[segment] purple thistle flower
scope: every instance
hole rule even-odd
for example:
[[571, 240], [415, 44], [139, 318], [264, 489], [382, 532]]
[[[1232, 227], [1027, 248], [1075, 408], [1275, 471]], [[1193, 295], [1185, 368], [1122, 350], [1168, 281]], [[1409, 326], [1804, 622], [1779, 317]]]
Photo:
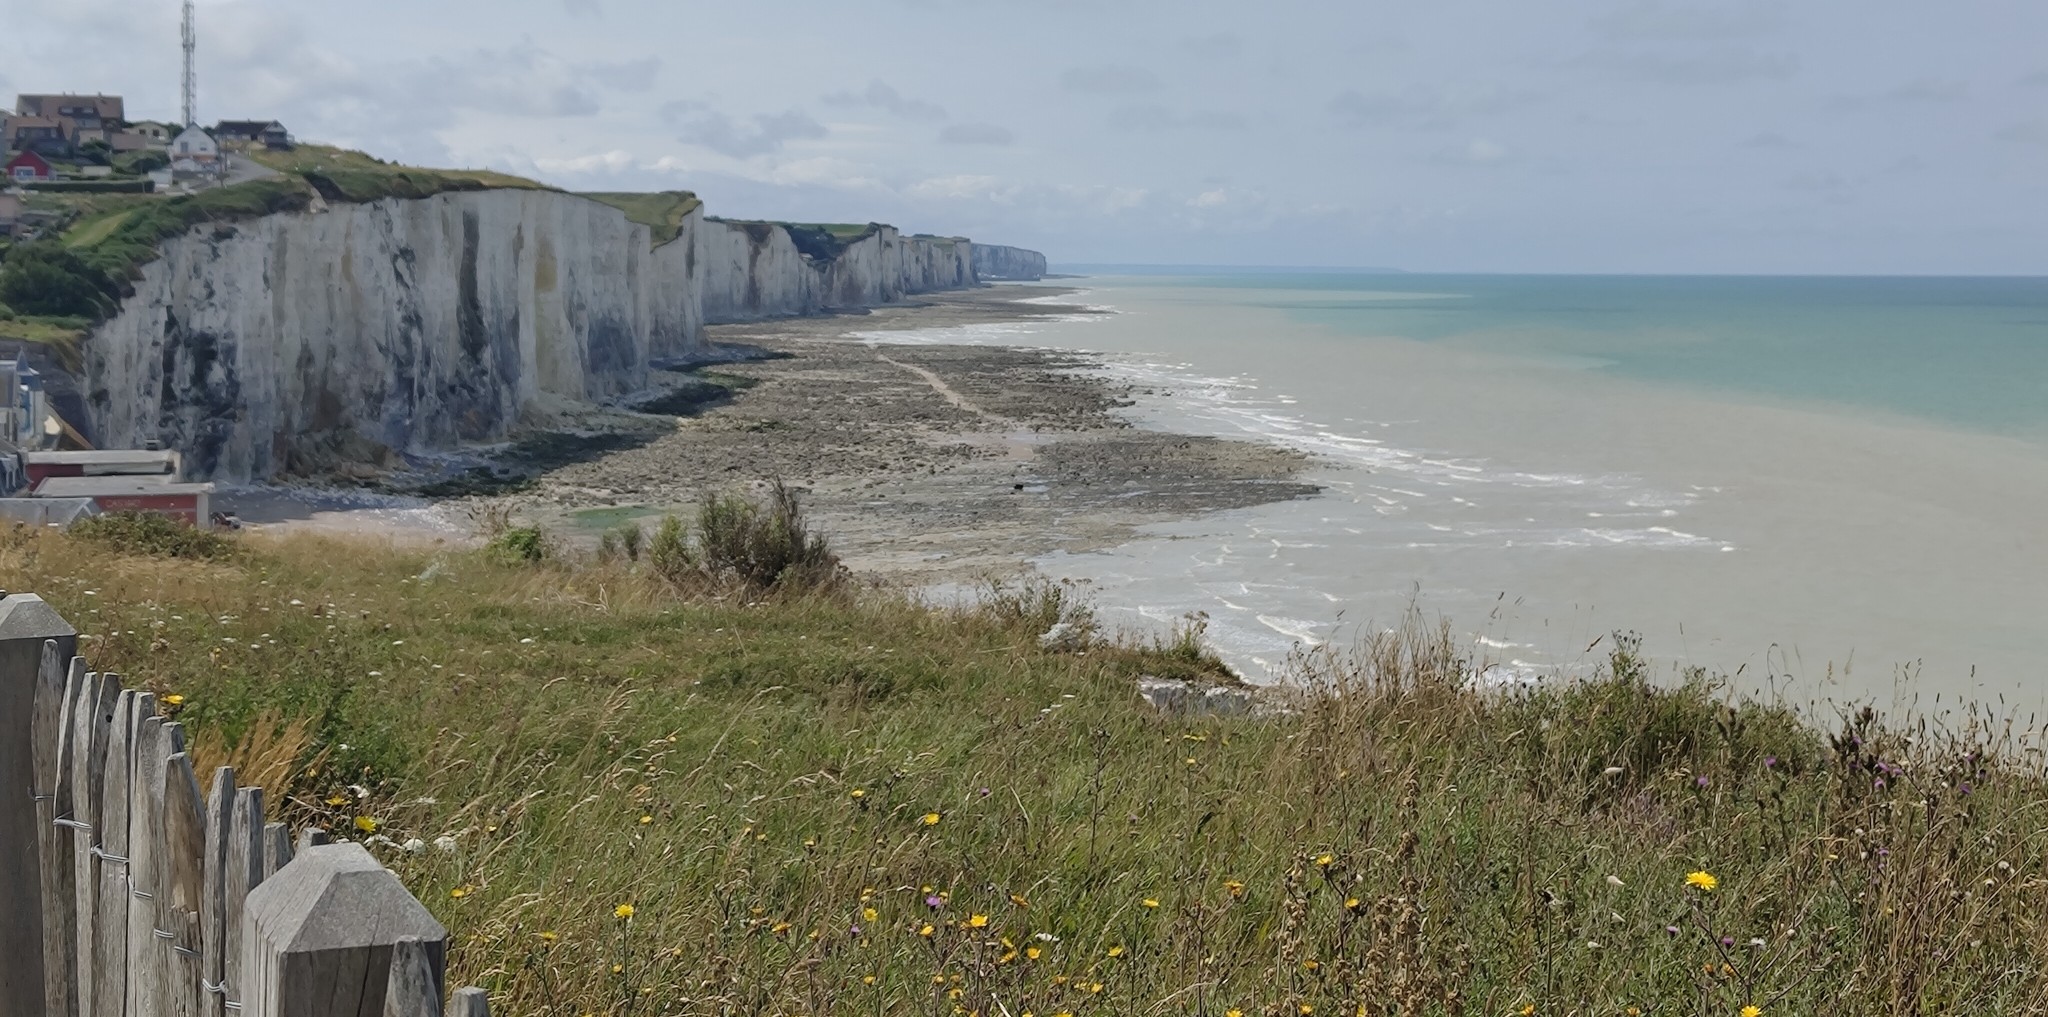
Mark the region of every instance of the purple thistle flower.
[[1725, 948], [1733, 947], [1735, 941], [1734, 941], [1732, 937], [1725, 936], [1721, 938], [1721, 945]]
[[1777, 764], [1778, 761], [1774, 754], [1765, 758], [1764, 762], [1765, 768], [1774, 768]]
[[850, 927], [850, 935], [857, 936], [862, 935], [862, 929], [860, 925], [855, 924]]
[[1702, 775], [1697, 777], [1695, 782], [1697, 787], [1702, 789], [1708, 787], [1710, 782], [1708, 777]]
[[1971, 793], [1971, 788], [1968, 782], [1964, 782], [1959, 787], [1959, 792], [1964, 795], [1967, 795]]
[[926, 897], [925, 902], [927, 906], [933, 909], [937, 909], [943, 906], [944, 901], [940, 896], [933, 894]]
[[1665, 929], [1668, 935], [1676, 937], [1681, 931], [1679, 927], [1675, 925], [1667, 925]]

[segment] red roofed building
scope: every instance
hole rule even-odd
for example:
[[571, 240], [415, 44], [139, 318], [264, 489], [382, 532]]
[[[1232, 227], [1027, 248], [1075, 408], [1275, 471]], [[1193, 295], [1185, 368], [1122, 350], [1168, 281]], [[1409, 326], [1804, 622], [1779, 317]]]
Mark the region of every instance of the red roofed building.
[[39, 154], [33, 151], [22, 151], [6, 162], [4, 169], [4, 175], [7, 180], [16, 183], [50, 182], [54, 178], [54, 171], [50, 163]]

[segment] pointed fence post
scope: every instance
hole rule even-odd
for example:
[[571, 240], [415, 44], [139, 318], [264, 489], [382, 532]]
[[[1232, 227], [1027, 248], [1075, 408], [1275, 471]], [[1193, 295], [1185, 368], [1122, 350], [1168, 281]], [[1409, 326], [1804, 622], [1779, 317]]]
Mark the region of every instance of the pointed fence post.
[[489, 1017], [489, 1008], [486, 992], [480, 988], [471, 987], [458, 990], [451, 1000], [446, 1017]]
[[0, 596], [0, 959], [0, 1017], [41, 1017], [53, 986], [45, 980], [43, 914], [45, 907], [42, 854], [53, 843], [48, 837], [54, 815], [39, 815], [54, 793], [54, 780], [37, 761], [47, 762], [39, 732], [47, 739], [54, 726], [41, 723], [52, 704], [37, 693], [44, 682], [45, 642], [56, 641], [58, 658], [66, 660], [76, 651], [76, 631], [37, 596]]
[[430, 980], [437, 1012], [445, 965], [446, 931], [403, 885], [358, 843], [309, 848], [248, 895], [244, 912], [242, 978], [246, 982], [240, 1017], [356, 1017], [385, 1013], [391, 1000], [394, 955], [410, 960], [399, 965], [402, 980]]

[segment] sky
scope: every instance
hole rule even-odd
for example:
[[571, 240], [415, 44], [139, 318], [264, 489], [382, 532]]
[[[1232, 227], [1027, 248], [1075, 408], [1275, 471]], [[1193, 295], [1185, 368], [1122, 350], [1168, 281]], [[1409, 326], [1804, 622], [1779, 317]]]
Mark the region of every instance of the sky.
[[[1569, 0], [837, 0], [200, 0], [200, 119], [279, 119], [303, 139], [342, 144], [413, 164], [501, 168], [576, 190], [693, 189], [717, 216], [867, 222], [1036, 248], [1058, 263], [1385, 266], [1415, 271], [2048, 274], [2048, 4], [2040, 0]], [[131, 118], [178, 115], [177, 0], [0, 0], [0, 92], [101, 91], [127, 96]]]

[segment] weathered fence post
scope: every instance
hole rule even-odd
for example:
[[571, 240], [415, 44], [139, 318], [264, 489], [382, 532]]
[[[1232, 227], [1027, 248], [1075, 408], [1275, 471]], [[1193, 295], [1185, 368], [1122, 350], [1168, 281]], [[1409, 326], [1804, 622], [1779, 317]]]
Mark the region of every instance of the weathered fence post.
[[446, 1017], [489, 1017], [489, 1008], [486, 994], [483, 989], [471, 987], [458, 990], [452, 998]]
[[393, 958], [403, 940], [416, 940], [399, 954], [412, 960], [399, 966], [402, 973], [422, 964], [430, 973], [433, 1012], [438, 1014], [447, 939], [445, 930], [402, 884], [360, 845], [352, 843], [310, 848], [248, 894], [244, 913], [242, 1017], [365, 1017], [389, 1012], [391, 1006], [408, 1015], [420, 1013], [408, 999], [394, 1004], [390, 995]]
[[52, 843], [54, 814], [46, 811], [54, 794], [54, 775], [36, 750], [50, 703], [37, 692], [46, 679], [43, 666], [46, 641], [56, 641], [59, 658], [67, 661], [76, 649], [76, 631], [34, 594], [0, 597], [0, 959], [0, 1017], [40, 1017], [53, 988], [45, 980], [42, 854]]

